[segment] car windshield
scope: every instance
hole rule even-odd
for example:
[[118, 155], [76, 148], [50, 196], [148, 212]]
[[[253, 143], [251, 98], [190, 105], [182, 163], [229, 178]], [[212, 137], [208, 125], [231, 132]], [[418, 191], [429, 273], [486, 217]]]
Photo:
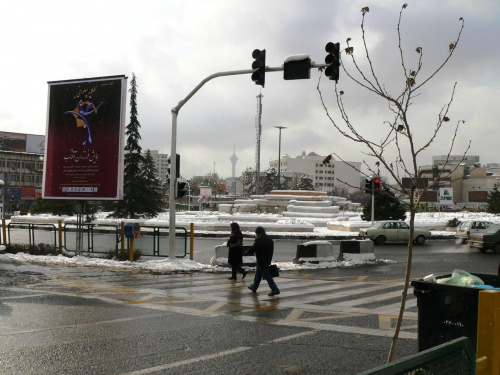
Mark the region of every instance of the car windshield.
[[372, 227], [375, 228], [381, 228], [386, 224], [388, 223], [382, 222], [375, 222]]
[[500, 229], [500, 225], [494, 225], [490, 227], [485, 231], [483, 232], [485, 233], [495, 233], [499, 231]]

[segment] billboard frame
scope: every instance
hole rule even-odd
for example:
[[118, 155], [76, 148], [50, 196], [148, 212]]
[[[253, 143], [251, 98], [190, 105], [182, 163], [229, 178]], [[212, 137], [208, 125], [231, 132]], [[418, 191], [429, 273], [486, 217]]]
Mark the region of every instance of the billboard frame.
[[124, 159], [125, 125], [127, 89], [127, 77], [123, 75], [54, 81], [48, 82], [47, 123], [46, 127], [42, 192], [42, 199], [95, 201], [123, 199]]

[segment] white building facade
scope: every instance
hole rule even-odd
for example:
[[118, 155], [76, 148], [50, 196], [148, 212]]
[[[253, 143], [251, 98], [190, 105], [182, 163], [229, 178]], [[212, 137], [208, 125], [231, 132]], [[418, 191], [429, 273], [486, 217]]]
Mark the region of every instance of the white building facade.
[[168, 162], [168, 158], [169, 154], [163, 154], [158, 152], [160, 151], [156, 150], [150, 150], [150, 153], [152, 157], [155, 164], [156, 168], [158, 171], [158, 176], [162, 182], [164, 180], [167, 174], [168, 170], [169, 163]]
[[[349, 162], [337, 161], [332, 158], [329, 163], [323, 164], [325, 157], [312, 152], [306, 155], [304, 151], [301, 156], [293, 158], [288, 155], [283, 155], [280, 161], [280, 174], [284, 176], [290, 176], [300, 174], [304, 174], [311, 178], [316, 188], [322, 191], [331, 192], [335, 189], [339, 190], [344, 190], [350, 193], [359, 191], [360, 185], [360, 176], [361, 162]], [[269, 163], [270, 168], [274, 168], [278, 172], [278, 160], [271, 160]]]

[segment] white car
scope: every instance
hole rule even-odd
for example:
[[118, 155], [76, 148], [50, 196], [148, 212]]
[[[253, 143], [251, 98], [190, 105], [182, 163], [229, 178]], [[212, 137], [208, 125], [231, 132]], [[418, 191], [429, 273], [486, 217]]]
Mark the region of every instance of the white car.
[[[369, 228], [360, 229], [360, 236], [365, 239], [371, 239], [376, 244], [381, 245], [387, 242], [408, 242], [409, 239], [410, 229], [409, 225], [404, 221], [396, 220], [386, 220], [375, 222], [373, 226]], [[426, 239], [431, 237], [431, 232], [428, 230], [414, 228], [413, 240], [415, 243], [420, 245], [425, 243]]]

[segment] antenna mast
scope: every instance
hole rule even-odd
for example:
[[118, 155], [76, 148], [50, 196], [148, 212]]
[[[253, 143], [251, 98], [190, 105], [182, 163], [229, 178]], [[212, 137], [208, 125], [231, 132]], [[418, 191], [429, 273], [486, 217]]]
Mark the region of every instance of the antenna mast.
[[262, 94], [260, 93], [257, 97], [257, 113], [255, 121], [256, 135], [256, 180], [255, 178], [256, 184], [256, 195], [260, 194], [260, 152], [261, 134], [262, 126], [261, 122], [262, 106]]

